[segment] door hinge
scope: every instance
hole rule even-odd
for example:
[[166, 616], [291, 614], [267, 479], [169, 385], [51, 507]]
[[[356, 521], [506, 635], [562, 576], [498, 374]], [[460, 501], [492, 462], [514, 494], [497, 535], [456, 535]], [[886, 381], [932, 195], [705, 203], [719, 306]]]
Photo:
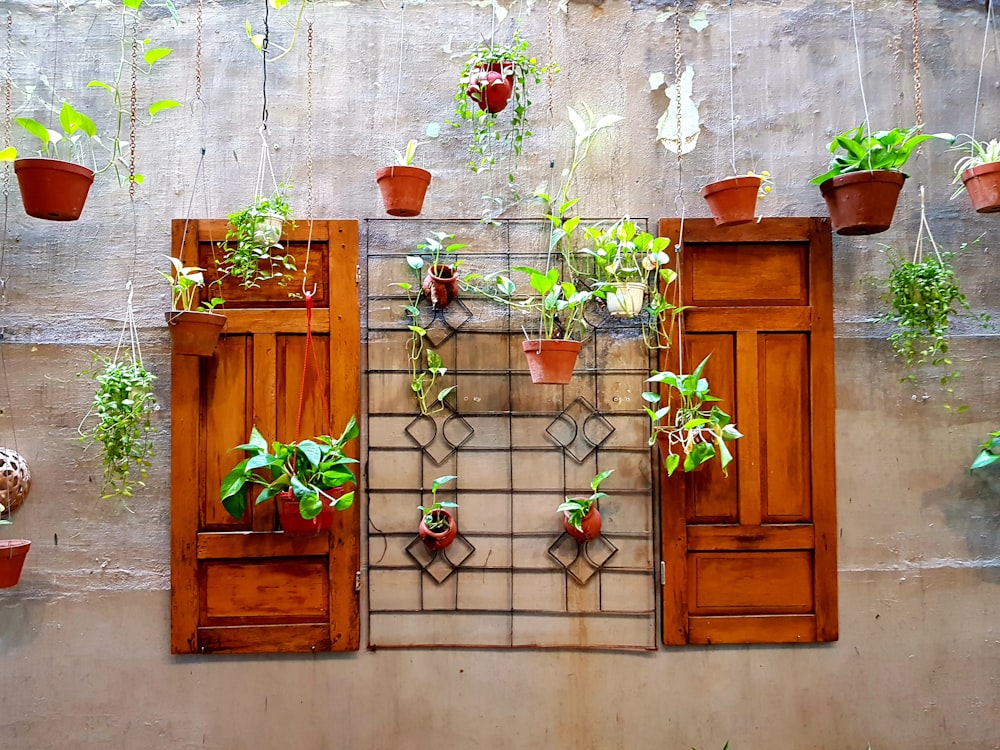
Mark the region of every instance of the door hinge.
[[361, 583], [361, 570], [357, 570], [355, 577], [355, 591], [360, 593]]
[[660, 581], [662, 587], [666, 584], [666, 570], [665, 561], [661, 560], [660, 563]]
[[355, 279], [356, 283], [360, 283], [360, 264], [356, 264], [356, 277]]

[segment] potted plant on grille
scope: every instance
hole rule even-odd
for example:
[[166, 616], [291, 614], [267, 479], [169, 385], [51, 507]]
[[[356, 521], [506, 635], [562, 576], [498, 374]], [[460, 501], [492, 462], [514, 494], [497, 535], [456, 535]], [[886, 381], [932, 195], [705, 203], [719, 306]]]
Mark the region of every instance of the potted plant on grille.
[[829, 210], [834, 231], [842, 235], [866, 235], [886, 231], [891, 225], [900, 190], [907, 176], [901, 170], [917, 146], [928, 140], [936, 139], [954, 142], [954, 136], [946, 133], [922, 134], [920, 125], [905, 129], [896, 128], [871, 134], [864, 124], [834, 137], [827, 148], [834, 156], [827, 172], [813, 178], [811, 182], [818, 185]]
[[353, 504], [355, 492], [348, 486], [357, 482], [351, 466], [358, 461], [346, 455], [345, 446], [360, 435], [356, 419], [353, 415], [338, 439], [325, 435], [290, 443], [272, 442], [270, 449], [261, 433], [253, 426], [249, 442], [232, 449], [246, 451], [249, 455], [241, 461], [224, 477], [220, 490], [220, 499], [225, 509], [234, 518], [241, 519], [246, 511], [249, 487], [254, 483], [263, 487], [254, 502], [258, 504], [276, 497], [282, 530], [291, 533], [315, 533], [328, 530], [333, 526], [334, 511], [345, 510]]
[[456, 475], [446, 475], [434, 479], [431, 484], [432, 502], [429, 506], [417, 506], [422, 514], [418, 532], [419, 536], [430, 551], [434, 552], [445, 549], [454, 541], [458, 531], [457, 522], [448, 508], [458, 508], [458, 503], [446, 501], [438, 501], [435, 496], [441, 486], [458, 478]]
[[376, 180], [379, 187], [386, 212], [390, 215], [400, 217], [412, 217], [420, 214], [431, 179], [431, 172], [412, 165], [419, 142], [411, 139], [402, 153], [393, 148], [397, 158], [397, 164], [376, 170]]
[[955, 146], [953, 150], [970, 152], [956, 163], [954, 183], [961, 183], [952, 196], [953, 199], [966, 190], [974, 208], [978, 213], [994, 213], [1000, 211], [1000, 140], [980, 141], [968, 136], [966, 142]]
[[563, 522], [566, 532], [579, 542], [583, 543], [591, 541], [600, 535], [602, 527], [602, 519], [598, 506], [598, 501], [608, 495], [598, 490], [601, 483], [614, 473], [615, 469], [610, 469], [599, 473], [593, 477], [590, 484], [593, 493], [588, 497], [577, 497], [567, 496], [564, 502], [558, 506], [557, 511], [563, 514]]
[[245, 289], [257, 288], [264, 282], [274, 279], [281, 286], [285, 286], [290, 278], [287, 272], [297, 270], [294, 256], [284, 252], [284, 246], [279, 242], [287, 222], [294, 229], [295, 224], [287, 196], [291, 186], [283, 183], [271, 197], [255, 196], [250, 205], [228, 216], [229, 225], [224, 239], [217, 244], [224, 254], [218, 262], [221, 277], [232, 277]]
[[727, 475], [727, 468], [733, 457], [726, 443], [739, 439], [742, 435], [731, 422], [731, 417], [716, 404], [722, 400], [710, 394], [709, 381], [701, 375], [710, 357], [706, 357], [691, 374], [677, 374], [668, 371], [655, 373], [645, 381], [667, 386], [666, 406], [659, 406], [664, 400], [660, 392], [644, 392], [641, 397], [650, 405], [643, 408], [651, 420], [652, 431], [649, 444], [658, 443], [668, 476], [672, 476], [683, 460], [683, 471], [688, 472], [696, 470], [712, 459], [718, 457], [723, 474]]
[[221, 332], [227, 321], [225, 316], [214, 312], [215, 308], [223, 304], [224, 300], [219, 296], [197, 303], [197, 292], [205, 287], [204, 269], [197, 267], [185, 267], [180, 259], [171, 256], [172, 273], [160, 272], [171, 286], [171, 310], [164, 313], [171, 337], [174, 354], [208, 357], [213, 355]]
[[773, 190], [769, 172], [765, 170], [759, 176], [750, 171], [747, 175], [730, 177], [707, 185], [700, 192], [708, 205], [717, 226], [733, 226], [754, 221], [758, 201], [762, 199]]

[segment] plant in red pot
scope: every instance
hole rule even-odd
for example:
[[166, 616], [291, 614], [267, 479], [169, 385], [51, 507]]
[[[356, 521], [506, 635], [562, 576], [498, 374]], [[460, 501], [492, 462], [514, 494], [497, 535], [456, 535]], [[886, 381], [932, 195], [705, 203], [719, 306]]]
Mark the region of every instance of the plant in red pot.
[[615, 469], [609, 469], [594, 476], [590, 484], [593, 493], [587, 498], [567, 496], [564, 502], [558, 506], [557, 511], [563, 514], [564, 528], [573, 538], [582, 543], [591, 541], [600, 535], [602, 527], [602, 519], [598, 507], [598, 501], [608, 495], [598, 491], [600, 484], [614, 473]]
[[391, 216], [404, 217], [411, 217], [419, 215], [422, 209], [427, 189], [431, 181], [431, 172], [412, 165], [419, 142], [415, 140], [409, 140], [404, 152], [393, 149], [397, 157], [397, 164], [376, 170], [376, 180], [380, 190], [386, 212]]
[[1000, 140], [980, 141], [968, 136], [966, 142], [955, 146], [953, 150], [969, 152], [955, 164], [955, 177], [952, 183], [961, 183], [952, 195], [953, 199], [966, 190], [975, 210], [980, 213], [991, 213], [1000, 212]]
[[457, 508], [458, 504], [453, 502], [436, 500], [436, 495], [439, 488], [445, 484], [457, 479], [457, 475], [446, 475], [434, 479], [431, 484], [432, 502], [429, 506], [417, 506], [422, 514], [418, 532], [421, 539], [430, 550], [435, 552], [447, 548], [453, 541], [458, 532], [457, 522], [449, 508]]
[[171, 286], [171, 310], [164, 313], [172, 341], [174, 354], [208, 357], [213, 355], [221, 332], [227, 321], [225, 316], [214, 312], [215, 308], [225, 303], [222, 297], [214, 297], [198, 303], [197, 292], [205, 287], [204, 269], [197, 267], [185, 267], [180, 259], [171, 256], [172, 273], [160, 272]]
[[[12, 449], [0, 448], [0, 526], [11, 525], [10, 515], [24, 500], [29, 492], [31, 479], [29, 467], [23, 457]], [[0, 588], [12, 587], [18, 583], [31, 542], [24, 539], [0, 539]], [[6, 511], [8, 519], [2, 518]]]
[[[30, 547], [30, 541], [22, 539], [0, 539], [0, 588], [7, 588], [15, 586], [19, 581], [27, 553]], [[0, 518], [0, 526], [9, 525], [10, 521]], [[0, 516], [5, 510], [5, 506], [0, 503]]]
[[249, 455], [234, 467], [223, 480], [220, 491], [220, 498], [224, 507], [233, 518], [242, 519], [246, 511], [248, 491], [251, 484], [261, 485], [264, 489], [256, 496], [255, 505], [276, 497], [278, 501], [279, 516], [283, 531], [313, 533], [327, 530], [332, 526], [334, 511], [347, 509], [352, 505], [355, 492], [347, 487], [357, 481], [351, 466], [358, 462], [345, 454], [345, 446], [360, 435], [356, 419], [353, 415], [341, 435], [335, 439], [327, 434], [292, 443], [273, 442], [269, 451], [267, 442], [255, 426], [252, 430], [250, 441], [233, 449], [246, 451]]
[[676, 374], [672, 372], [656, 372], [646, 382], [667, 385], [666, 405], [661, 407], [662, 395], [656, 392], [644, 392], [641, 397], [651, 406], [643, 406], [651, 421], [652, 431], [649, 444], [658, 443], [668, 476], [672, 476], [683, 460], [683, 471], [688, 472], [696, 470], [718, 456], [723, 473], [727, 475], [727, 468], [733, 457], [726, 443], [739, 439], [742, 435], [731, 422], [731, 417], [716, 404], [722, 399], [710, 394], [709, 380], [701, 375], [709, 359], [707, 355], [691, 374]]
[[834, 155], [828, 171], [812, 179], [812, 183], [818, 185], [829, 210], [834, 231], [842, 235], [867, 235], [886, 231], [891, 225], [900, 190], [907, 176], [900, 170], [918, 145], [928, 140], [937, 139], [953, 142], [955, 137], [947, 133], [921, 134], [919, 125], [906, 129], [897, 128], [870, 134], [864, 124], [834, 137], [827, 148]]
[[772, 191], [773, 185], [770, 179], [770, 173], [766, 170], [757, 175], [751, 171], [747, 175], [731, 177], [706, 185], [702, 190], [702, 195], [708, 205], [717, 226], [733, 226], [754, 221], [758, 201], [762, 200]]

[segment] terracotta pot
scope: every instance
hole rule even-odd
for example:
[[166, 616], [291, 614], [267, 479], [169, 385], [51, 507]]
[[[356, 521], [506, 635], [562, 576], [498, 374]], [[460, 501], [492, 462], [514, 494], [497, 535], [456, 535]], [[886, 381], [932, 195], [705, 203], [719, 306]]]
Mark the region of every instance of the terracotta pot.
[[171, 311], [165, 312], [165, 317], [171, 337], [173, 354], [209, 357], [214, 354], [219, 337], [227, 322], [226, 316], [220, 314], [196, 311]]
[[1000, 212], [1000, 162], [992, 162], [974, 167], [963, 172], [962, 179], [974, 208], [978, 213], [991, 213]]
[[[322, 511], [313, 519], [303, 519], [300, 510], [300, 502], [291, 491], [280, 492], [276, 497], [279, 519], [282, 531], [287, 533], [312, 534], [329, 531], [332, 527], [336, 510], [328, 500], [324, 500]], [[343, 486], [326, 491], [332, 497], [339, 498], [347, 491]]]
[[445, 309], [459, 294], [459, 278], [450, 266], [439, 264], [431, 266], [422, 283], [422, 291], [430, 300], [434, 309]]
[[900, 172], [886, 170], [853, 172], [839, 175], [821, 183], [820, 189], [829, 210], [833, 228], [838, 234], [850, 236], [874, 234], [886, 231], [891, 225], [899, 194], [906, 176]]
[[15, 169], [25, 210], [28, 215], [37, 218], [56, 221], [75, 221], [81, 216], [95, 173], [87, 168], [70, 162], [43, 158], [24, 158], [15, 160]]
[[596, 505], [592, 505], [590, 510], [584, 517], [581, 522], [581, 529], [577, 529], [569, 520], [569, 513], [564, 510], [564, 528], [573, 538], [582, 543], [591, 541], [600, 535], [602, 526], [602, 518]]
[[577, 359], [582, 347], [581, 342], [566, 340], [527, 340], [522, 343], [528, 364], [532, 382], [536, 384], [555, 384], [564, 385], [570, 383]]
[[0, 540], [0, 588], [6, 588], [14, 586], [18, 583], [31, 542], [27, 540], [16, 539], [12, 540]]
[[606, 295], [606, 302], [609, 313], [614, 316], [630, 318], [636, 317], [642, 310], [645, 297], [646, 285], [638, 282], [613, 283], [614, 291], [609, 290]]
[[513, 91], [514, 77], [509, 64], [499, 63], [491, 63], [476, 68], [471, 75], [471, 79], [466, 94], [483, 110], [493, 114], [499, 113], [507, 107]]
[[421, 211], [427, 189], [431, 180], [431, 173], [418, 167], [396, 165], [377, 169], [376, 179], [380, 189], [385, 209], [391, 216], [410, 217], [419, 215]]
[[430, 551], [435, 551], [442, 550], [448, 547], [454, 540], [457, 535], [457, 525], [452, 514], [448, 511], [444, 509], [435, 509], [430, 512], [436, 518], [446, 517], [448, 522], [448, 527], [446, 530], [439, 532], [429, 529], [426, 525], [424, 517], [422, 515], [418, 533], [421, 539]]
[[739, 176], [726, 179], [706, 185], [701, 192], [708, 205], [717, 226], [732, 226], [754, 221], [759, 189], [762, 181], [760, 177], [752, 176]]

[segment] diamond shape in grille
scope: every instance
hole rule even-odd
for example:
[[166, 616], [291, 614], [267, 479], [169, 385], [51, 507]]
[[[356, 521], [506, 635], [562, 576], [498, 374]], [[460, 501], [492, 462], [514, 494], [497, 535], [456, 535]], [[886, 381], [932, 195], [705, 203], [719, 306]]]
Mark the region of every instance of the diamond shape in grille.
[[431, 552], [417, 535], [406, 547], [406, 551], [415, 562], [432, 578], [439, 584], [443, 583], [446, 579], [470, 557], [475, 550], [474, 546], [459, 532], [451, 544], [446, 549]]
[[432, 415], [420, 415], [413, 419], [404, 430], [410, 438], [436, 465], [440, 465], [473, 436], [474, 430], [465, 418], [453, 412], [449, 406], [442, 411]]
[[617, 547], [602, 535], [589, 542], [579, 543], [565, 531], [548, 549], [549, 555], [565, 569], [582, 586], [611, 559], [619, 551]]
[[615, 432], [615, 428], [586, 399], [578, 397], [546, 427], [546, 433], [578, 463], [582, 463]]
[[426, 338], [431, 345], [436, 348], [448, 340], [463, 326], [472, 319], [472, 315], [467, 306], [460, 299], [456, 299], [443, 310], [433, 309], [431, 313], [431, 319], [425, 324], [421, 320], [421, 325], [426, 331]]

